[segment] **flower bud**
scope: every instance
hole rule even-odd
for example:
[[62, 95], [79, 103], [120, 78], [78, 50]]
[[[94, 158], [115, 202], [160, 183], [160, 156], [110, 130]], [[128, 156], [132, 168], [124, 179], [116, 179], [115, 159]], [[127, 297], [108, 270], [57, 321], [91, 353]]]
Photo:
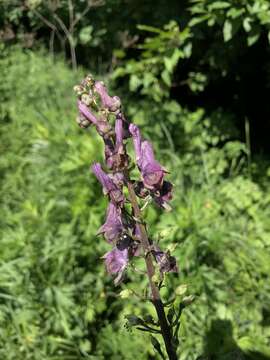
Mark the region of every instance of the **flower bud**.
[[88, 106], [90, 106], [90, 105], [92, 102], [92, 97], [88, 94], [84, 93], [83, 95], [82, 93], [81, 99], [82, 103], [83, 103]]
[[84, 80], [82, 82], [82, 86], [86, 87], [88, 89], [92, 88], [95, 82], [93, 77], [92, 74], [88, 74]]
[[78, 115], [76, 119], [76, 121], [81, 128], [87, 128], [92, 124], [86, 119], [82, 115]]
[[76, 95], [80, 97], [85, 91], [84, 87], [80, 85], [75, 85], [73, 89], [76, 94]]

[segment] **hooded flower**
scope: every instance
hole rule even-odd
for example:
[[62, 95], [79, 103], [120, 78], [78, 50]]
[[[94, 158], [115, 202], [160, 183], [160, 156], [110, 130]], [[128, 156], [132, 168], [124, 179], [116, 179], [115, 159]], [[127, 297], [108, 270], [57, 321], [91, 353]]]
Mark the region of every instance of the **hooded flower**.
[[129, 127], [129, 132], [131, 133], [133, 140], [134, 147], [136, 159], [137, 165], [138, 163], [139, 168], [141, 168], [141, 146], [142, 142], [141, 135], [139, 129], [136, 125], [132, 124], [130, 124]]
[[172, 198], [172, 190], [173, 186], [170, 182], [166, 181], [164, 181], [160, 189], [153, 194], [153, 198], [156, 203], [158, 206], [163, 208], [166, 210], [171, 210], [171, 208], [169, 204], [168, 203]]
[[111, 200], [114, 204], [122, 206], [125, 200], [124, 196], [122, 192], [121, 188], [119, 188], [109, 176], [109, 175], [104, 172], [100, 164], [95, 162], [92, 166], [92, 170], [99, 181], [102, 185], [104, 194], [106, 195], [108, 194]]
[[113, 243], [116, 239], [118, 239], [121, 234], [123, 231], [123, 225], [121, 217], [121, 210], [112, 202], [110, 202], [107, 211], [106, 221], [105, 222], [98, 231], [98, 234], [103, 234], [105, 238], [109, 243]]
[[164, 176], [166, 172], [166, 170], [155, 160], [152, 145], [147, 141], [143, 141], [141, 148], [141, 169], [143, 180], [145, 187], [151, 190], [161, 186], [163, 181]]
[[136, 156], [136, 160], [142, 176], [144, 185], [147, 189], [151, 190], [155, 190], [161, 187], [166, 170], [155, 160], [152, 145], [147, 141], [142, 141], [139, 129], [136, 125], [130, 123], [129, 130], [133, 138], [134, 147]]
[[171, 256], [168, 252], [164, 252], [160, 250], [158, 246], [154, 246], [154, 250], [152, 252], [159, 266], [159, 267], [161, 274], [168, 272], [178, 272], [178, 268], [177, 266], [175, 257]]
[[114, 281], [117, 285], [122, 279], [124, 271], [128, 264], [129, 256], [127, 247], [126, 249], [120, 250], [117, 248], [113, 248], [112, 250], [106, 253], [103, 257], [104, 260], [105, 258], [105, 265], [108, 273], [112, 275], [118, 274], [117, 275], [115, 279]]
[[99, 94], [103, 107], [109, 110], [110, 111], [114, 112], [120, 109], [121, 105], [121, 102], [119, 97], [117, 96], [111, 97], [109, 96], [106, 88], [103, 82], [97, 81], [94, 86], [95, 91]]
[[113, 143], [112, 139], [110, 139], [104, 138], [105, 148], [105, 157], [107, 166], [111, 169], [118, 171], [122, 169], [128, 165], [128, 158], [126, 154], [125, 147], [123, 141], [124, 130], [123, 127], [123, 120], [121, 116], [117, 117], [116, 116], [115, 127], [115, 143]]
[[80, 114], [82, 114], [89, 122], [95, 124], [93, 125], [97, 125], [98, 121], [98, 119], [96, 117], [90, 110], [86, 104], [79, 100], [78, 101], [78, 107]]
[[82, 116], [87, 120], [88, 120], [91, 125], [91, 123], [95, 125], [98, 132], [102, 137], [106, 137], [106, 136], [111, 130], [111, 126], [108, 121], [107, 121], [102, 118], [101, 119], [97, 118], [97, 116], [93, 114], [87, 105], [83, 102], [79, 100], [78, 101], [78, 108], [81, 116]]

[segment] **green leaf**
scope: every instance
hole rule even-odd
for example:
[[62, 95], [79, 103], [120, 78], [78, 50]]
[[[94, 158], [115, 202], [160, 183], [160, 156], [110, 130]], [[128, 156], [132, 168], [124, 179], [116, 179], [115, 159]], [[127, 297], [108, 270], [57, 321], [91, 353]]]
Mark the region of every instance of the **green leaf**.
[[248, 17], [244, 19], [243, 22], [243, 27], [246, 32], [250, 32], [252, 27], [251, 26], [251, 22], [252, 22], [251, 18]]
[[213, 10], [224, 9], [229, 7], [232, 5], [228, 2], [224, 1], [217, 1], [213, 2], [213, 4], [209, 5], [208, 8], [210, 11]]
[[223, 33], [224, 41], [227, 42], [230, 40], [231, 40], [232, 36], [232, 25], [231, 21], [227, 19], [224, 24], [223, 29]]
[[154, 336], [150, 335], [151, 342], [153, 346], [158, 353], [162, 358], [163, 359], [165, 359], [165, 357], [163, 353], [162, 354], [161, 346], [159, 342]]
[[257, 27], [256, 29], [253, 28], [251, 32], [250, 32], [248, 37], [247, 40], [248, 46], [251, 46], [255, 44], [258, 40], [260, 36], [260, 31]]
[[92, 37], [93, 28], [90, 24], [89, 26], [83, 27], [80, 32], [79, 35], [79, 39], [81, 43], [81, 44], [85, 45], [91, 41]]
[[163, 31], [158, 28], [151, 26], [139, 24], [138, 23], [137, 28], [140, 30], [151, 32], [161, 34], [159, 33], [163, 33], [161, 32]]
[[191, 27], [192, 27], [208, 20], [212, 16], [209, 14], [204, 15], [195, 17], [194, 17], [189, 21], [188, 26]]
[[130, 289], [126, 289], [122, 290], [119, 294], [119, 296], [123, 299], [129, 298], [133, 293], [132, 292]]
[[183, 284], [179, 286], [175, 289], [175, 294], [179, 296], [181, 296], [185, 294], [187, 290], [187, 285], [185, 284]]
[[171, 78], [169, 72], [166, 70], [165, 70], [161, 73], [161, 77], [165, 84], [169, 87], [171, 86]]
[[138, 75], [132, 74], [130, 78], [129, 85], [131, 91], [136, 91], [141, 84], [141, 79], [137, 76]]

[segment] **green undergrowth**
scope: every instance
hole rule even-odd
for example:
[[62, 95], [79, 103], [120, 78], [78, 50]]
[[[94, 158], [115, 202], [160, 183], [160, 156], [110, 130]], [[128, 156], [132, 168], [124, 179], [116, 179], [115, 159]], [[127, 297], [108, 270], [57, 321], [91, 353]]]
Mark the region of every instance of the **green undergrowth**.
[[[93, 161], [102, 159], [102, 144], [91, 129], [87, 131], [78, 128], [75, 122], [76, 104], [72, 89], [82, 76], [82, 71], [74, 73], [60, 60], [54, 62], [43, 52], [36, 53], [13, 48], [1, 55], [0, 68], [2, 79], [0, 86], [1, 105], [0, 146], [1, 151], [0, 168], [1, 197], [0, 218], [0, 359], [62, 360], [77, 359], [157, 359], [145, 335], [124, 328], [124, 315], [132, 312], [141, 315], [150, 306], [136, 298], [120, 299], [121, 287], [114, 288], [110, 277], [105, 272], [101, 257], [108, 249], [107, 243], [95, 235], [104, 218], [106, 202], [94, 177], [89, 172], [89, 166]], [[150, 223], [149, 232], [153, 239], [173, 248], [180, 267], [179, 276], [169, 275], [166, 280], [169, 293], [173, 288], [187, 283], [187, 293], [195, 296], [195, 301], [182, 315], [180, 359], [185, 360], [214, 358], [232, 360], [240, 356], [256, 360], [270, 358], [269, 346], [270, 328], [270, 286], [268, 277], [270, 272], [270, 193], [266, 186], [270, 181], [265, 175], [263, 184], [256, 181], [248, 165], [245, 144], [238, 141], [233, 128], [226, 125], [231, 117], [220, 110], [208, 115], [202, 108], [191, 113], [170, 99], [154, 108], [148, 100], [136, 104], [131, 100], [126, 106], [130, 118], [142, 126], [144, 133], [153, 141], [157, 156], [170, 171], [169, 177], [175, 186], [172, 212], [163, 215], [158, 209], [146, 208], [146, 217]], [[140, 276], [129, 271], [124, 286], [143, 293], [146, 281]]]

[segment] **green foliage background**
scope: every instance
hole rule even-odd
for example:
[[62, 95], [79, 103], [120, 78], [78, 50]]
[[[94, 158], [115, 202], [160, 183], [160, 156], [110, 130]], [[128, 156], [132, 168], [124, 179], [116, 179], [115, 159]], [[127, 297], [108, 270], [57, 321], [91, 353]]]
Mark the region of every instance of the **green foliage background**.
[[[145, 334], [126, 330], [124, 315], [130, 313], [141, 315], [152, 311], [148, 304], [139, 302], [137, 298], [120, 299], [121, 287], [114, 288], [111, 278], [105, 272], [101, 257], [108, 249], [107, 243], [94, 235], [104, 219], [106, 203], [99, 186], [89, 171], [90, 162], [102, 159], [102, 144], [93, 132], [80, 130], [75, 124], [76, 104], [72, 88], [89, 70], [108, 83], [112, 93], [122, 96], [127, 116], [142, 127], [144, 134], [153, 141], [158, 159], [170, 170], [170, 178], [175, 187], [172, 213], [163, 214], [154, 207], [146, 211], [151, 236], [166, 247], [173, 244], [180, 269], [179, 277], [167, 276], [168, 293], [179, 285], [188, 284], [188, 293], [196, 296], [195, 302], [184, 311], [180, 331], [180, 360], [207, 359], [227, 360], [242, 359], [270, 359], [270, 231], [269, 152], [263, 133], [269, 128], [267, 97], [269, 93], [269, 56], [270, 5], [267, 0], [217, 1], [204, 0], [186, 1], [180, 5], [174, 0], [169, 7], [164, 2], [107, 0], [97, 5], [79, 23], [73, 35], [79, 69], [72, 72], [70, 65], [70, 50], [66, 39], [63, 48], [56, 38], [53, 53], [49, 51], [50, 30], [38, 15], [55, 21], [48, 5], [56, 4], [56, 13], [68, 25], [68, 1], [49, 2], [33, 1], [28, 3], [15, 1], [0, 1], [0, 74], [0, 120], [0, 181], [1, 185], [0, 230], [0, 359], [14, 360], [123, 359], [158, 359]], [[258, 74], [263, 80], [254, 97], [253, 109], [249, 107], [249, 95], [243, 90]], [[143, 292], [147, 282], [141, 277], [129, 271], [125, 286]], [[73, 1], [77, 14], [82, 14], [86, 1]], [[260, 132], [255, 129], [261, 115], [266, 116]]]

